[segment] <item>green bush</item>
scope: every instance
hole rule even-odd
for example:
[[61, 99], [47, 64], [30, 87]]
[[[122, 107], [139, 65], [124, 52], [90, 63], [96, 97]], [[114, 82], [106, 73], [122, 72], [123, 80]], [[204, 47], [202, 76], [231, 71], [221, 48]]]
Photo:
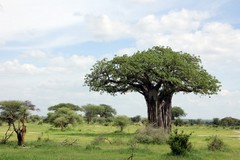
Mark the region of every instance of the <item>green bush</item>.
[[120, 127], [120, 132], [123, 132], [123, 130], [126, 126], [130, 124], [130, 121], [128, 117], [126, 116], [116, 116], [114, 120], [114, 125]]
[[190, 142], [189, 143], [189, 139], [192, 133], [188, 134], [185, 134], [183, 131], [180, 133], [179, 134], [177, 129], [175, 130], [171, 133], [167, 142], [168, 145], [169, 143], [172, 153], [172, 154], [177, 155], [184, 155], [191, 150], [192, 146]]
[[223, 150], [224, 146], [224, 142], [217, 136], [213, 136], [207, 139], [209, 141], [208, 144], [208, 150], [213, 151]]
[[152, 126], [148, 126], [143, 129], [137, 130], [135, 137], [135, 138], [138, 143], [151, 144], [161, 144], [165, 143], [168, 137], [167, 133], [162, 129], [160, 128], [155, 128]]

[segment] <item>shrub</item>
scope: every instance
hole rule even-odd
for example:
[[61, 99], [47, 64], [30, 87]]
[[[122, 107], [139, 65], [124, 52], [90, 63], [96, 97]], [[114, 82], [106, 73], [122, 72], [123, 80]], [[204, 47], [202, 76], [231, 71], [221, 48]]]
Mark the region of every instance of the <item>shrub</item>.
[[192, 133], [188, 134], [185, 134], [183, 131], [180, 133], [179, 134], [177, 129], [175, 130], [171, 133], [167, 142], [168, 145], [169, 143], [172, 153], [172, 154], [177, 155], [184, 155], [189, 151], [191, 150], [192, 146], [190, 142], [189, 143], [189, 139]]
[[213, 151], [222, 150], [224, 147], [224, 142], [217, 136], [213, 136], [207, 139], [209, 141], [208, 144], [208, 150]]
[[150, 126], [148, 126], [143, 129], [137, 130], [135, 137], [135, 138], [138, 143], [153, 144], [161, 144], [166, 142], [168, 136], [166, 132], [163, 129], [159, 128], [153, 128], [155, 127], [148, 125]]
[[178, 118], [174, 120], [174, 125], [176, 126], [180, 126], [184, 125], [184, 121], [182, 119]]
[[141, 121], [141, 117], [142, 116], [138, 115], [134, 117], [132, 117], [130, 118], [133, 123], [137, 123]]
[[120, 127], [120, 132], [124, 131], [123, 130], [130, 122], [129, 118], [126, 116], [118, 116], [116, 117], [115, 117], [114, 121], [114, 125]]

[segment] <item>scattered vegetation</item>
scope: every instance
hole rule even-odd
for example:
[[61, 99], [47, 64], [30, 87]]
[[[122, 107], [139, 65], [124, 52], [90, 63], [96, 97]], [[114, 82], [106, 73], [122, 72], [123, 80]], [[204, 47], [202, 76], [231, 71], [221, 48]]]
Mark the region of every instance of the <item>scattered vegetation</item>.
[[[113, 125], [106, 126], [98, 124], [91, 124], [83, 123], [78, 125], [70, 130], [69, 129], [62, 132], [59, 128], [55, 128], [48, 124], [44, 123], [40, 126], [35, 123], [27, 123], [28, 129], [26, 135], [27, 137], [25, 147], [19, 147], [16, 143], [15, 132], [6, 144], [0, 144], [0, 155], [2, 160], [15, 160], [13, 159], [24, 160], [32, 159], [41, 160], [57, 160], [61, 159], [68, 160], [83, 160], [87, 159], [96, 160], [109, 160], [116, 159], [127, 160], [128, 158], [134, 160], [144, 160], [148, 159], [155, 160], [163, 159], [174, 160], [191, 160], [195, 159], [214, 160], [214, 159], [223, 160], [227, 159], [238, 160], [240, 152], [239, 150], [240, 142], [237, 138], [240, 134], [227, 127], [224, 130], [222, 126], [217, 128], [210, 126], [202, 125], [186, 126], [176, 127], [180, 135], [182, 129], [186, 133], [195, 132], [189, 138], [189, 139], [194, 147], [189, 153], [184, 156], [177, 156], [173, 154], [168, 154], [172, 151], [167, 143], [159, 144], [154, 144], [140, 143], [136, 141], [135, 136], [137, 134], [136, 130], [140, 130], [145, 129], [145, 126], [130, 124], [125, 128], [125, 132], [121, 132], [115, 133], [116, 129]], [[220, 138], [226, 143], [227, 149], [223, 148], [223, 152], [213, 152], [208, 150], [207, 145], [206, 138], [214, 133], [217, 133]], [[3, 125], [0, 129], [1, 135], [3, 135], [8, 126], [4, 122]]]
[[206, 140], [208, 140], [208, 150], [213, 151], [220, 151], [224, 149], [224, 143], [219, 137], [215, 135], [215, 136], [210, 137]]
[[168, 137], [167, 133], [161, 128], [155, 128], [151, 125], [146, 126], [145, 128], [137, 130], [136, 133], [135, 138], [138, 143], [149, 144], [161, 144], [165, 143]]

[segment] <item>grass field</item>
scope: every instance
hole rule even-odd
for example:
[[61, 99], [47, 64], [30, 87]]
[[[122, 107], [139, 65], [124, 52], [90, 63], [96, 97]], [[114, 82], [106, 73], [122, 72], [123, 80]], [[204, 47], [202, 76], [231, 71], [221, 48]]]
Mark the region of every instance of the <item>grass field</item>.
[[[27, 124], [27, 128], [26, 143], [25, 147], [18, 147], [17, 144], [15, 135], [13, 135], [7, 144], [0, 144], [0, 160], [88, 160], [126, 160], [132, 153], [131, 140], [133, 139], [135, 131], [144, 126], [131, 125], [126, 128], [123, 133], [117, 132], [118, 128], [111, 126], [105, 126], [94, 124], [90, 125], [82, 124], [74, 128], [63, 131], [53, 128], [47, 124], [40, 125], [34, 124]], [[189, 126], [187, 127], [178, 127], [178, 130], [183, 130], [187, 133], [192, 133], [190, 140], [193, 146], [193, 150], [185, 156], [176, 157], [170, 154], [170, 147], [166, 144], [159, 145], [141, 144], [136, 144], [133, 153], [134, 153], [133, 160], [202, 160], [240, 160], [240, 131], [227, 128], [204, 126]], [[217, 135], [223, 140], [226, 145], [223, 151], [212, 152], [207, 149], [207, 138], [214, 135]], [[0, 135], [3, 135], [6, 130], [6, 126], [0, 126]], [[96, 143], [99, 138], [101, 143]]]

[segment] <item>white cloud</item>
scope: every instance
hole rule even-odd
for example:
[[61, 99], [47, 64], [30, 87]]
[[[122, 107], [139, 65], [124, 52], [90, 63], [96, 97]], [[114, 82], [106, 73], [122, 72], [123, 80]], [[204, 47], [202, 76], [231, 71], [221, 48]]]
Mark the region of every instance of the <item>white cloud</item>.
[[125, 24], [118, 21], [113, 21], [115, 20], [110, 19], [110, 17], [106, 15], [101, 15], [103, 16], [86, 16], [85, 19], [87, 29], [93, 36], [95, 38], [98, 40], [112, 40], [126, 37], [129, 33], [128, 26]]
[[231, 95], [231, 92], [229, 90], [225, 89], [221, 89], [220, 93], [219, 94], [219, 95], [224, 97], [227, 96]]
[[236, 63], [240, 62], [240, 54], [237, 53], [240, 49], [240, 30], [234, 28], [228, 24], [217, 22], [205, 22], [210, 15], [206, 12], [194, 11], [189, 11], [183, 9], [183, 10], [171, 12], [165, 15], [158, 17], [154, 15], [150, 15], [146, 16], [139, 20], [135, 27], [136, 28], [132, 28], [132, 32], [137, 44], [137, 48], [145, 49], [155, 45], [171, 46], [174, 50], [178, 50], [191, 53], [192, 54], [200, 55], [207, 63], [218, 63], [222, 61], [230, 63]]
[[139, 50], [136, 48], [124, 48], [120, 50], [115, 54], [119, 56], [126, 54], [129, 55], [131, 55], [137, 52]]
[[[88, 99], [88, 88], [83, 86], [84, 77], [89, 71], [92, 64], [96, 61], [94, 57], [88, 56], [73, 55], [69, 56], [62, 56], [57, 57], [50, 55], [44, 60], [46, 61], [41, 68], [33, 64], [22, 63], [18, 60], [7, 61], [0, 64], [0, 73], [2, 76], [0, 85], [1, 89], [7, 91], [0, 93], [1, 100], [11, 99], [26, 100], [30, 100], [40, 108], [42, 113], [39, 114], [45, 115], [47, 111], [47, 107], [51, 105], [62, 102], [66, 102], [79, 104], [79, 98], [81, 102], [91, 103]], [[101, 95], [98, 100], [102, 99]]]
[[80, 67], [84, 67], [88, 68], [96, 62], [95, 58], [91, 56], [85, 56], [73, 55], [69, 58], [68, 62], [69, 60], [69, 63]]
[[20, 64], [18, 60], [14, 60], [12, 61], [8, 61], [1, 64], [0, 65], [0, 73], [9, 74], [35, 74], [39, 73], [44, 72], [45, 69], [43, 68], [38, 68], [32, 64]]
[[156, 17], [155, 15], [148, 15], [144, 17], [139, 20], [136, 26], [136, 29], [141, 33], [153, 34], [160, 33], [164, 35], [174, 35], [182, 33], [190, 33], [198, 30], [201, 26], [201, 22], [209, 17], [209, 13], [205, 12], [190, 11], [188, 10], [183, 9], [179, 11], [172, 11], [167, 14], [160, 17]]
[[26, 38], [30, 38], [45, 34], [46, 30], [47, 31], [53, 30], [57, 28], [60, 28], [74, 24], [82, 20], [81, 18], [73, 15], [73, 9], [77, 7], [71, 6], [72, 8], [69, 7], [69, 3], [66, 1], [45, 1], [47, 0], [40, 1], [36, 1], [22, 0], [21, 2], [17, 0], [7, 1], [9, 0], [4, 0], [0, 3], [4, 9], [0, 14], [1, 23], [0, 30], [1, 38], [0, 36], [0, 41], [2, 44], [10, 40], [16, 40], [20, 41]]
[[84, 56], [78, 55], [74, 54], [76, 55], [71, 55], [70, 57], [56, 56], [58, 57], [53, 56], [53, 57], [49, 59], [49, 66], [56, 66], [65, 68], [70, 72], [74, 70], [79, 70], [84, 71], [82, 70], [87, 70], [96, 62], [96, 58], [92, 56]]
[[31, 51], [26, 51], [23, 55], [23, 57], [27, 57], [38, 58], [45, 58], [47, 56], [46, 52], [39, 50], [29, 50]]
[[162, 28], [168, 32], [174, 33], [185, 32], [189, 32], [198, 30], [200, 26], [200, 22], [205, 19], [209, 17], [209, 14], [206, 12], [191, 11], [183, 9], [180, 11], [173, 11], [161, 17], [160, 23], [163, 27]]

